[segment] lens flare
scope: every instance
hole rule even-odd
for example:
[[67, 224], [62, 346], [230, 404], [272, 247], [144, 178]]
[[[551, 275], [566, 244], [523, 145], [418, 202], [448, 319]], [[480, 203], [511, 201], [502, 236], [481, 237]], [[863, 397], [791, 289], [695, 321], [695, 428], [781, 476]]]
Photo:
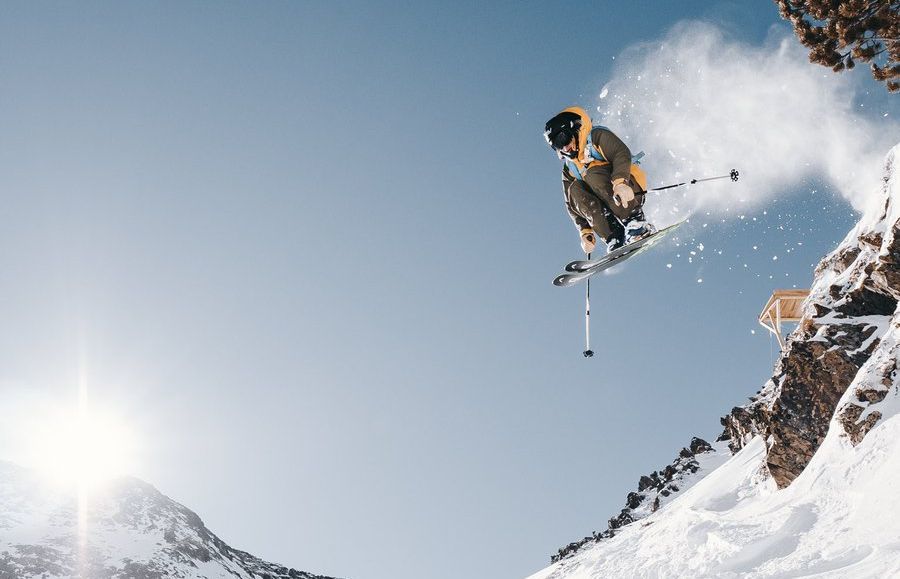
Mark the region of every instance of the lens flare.
[[28, 438], [32, 441], [31, 460], [35, 467], [48, 474], [54, 481], [64, 484], [76, 484], [79, 488], [90, 489], [118, 475], [126, 474], [133, 469], [134, 443], [131, 433], [126, 424], [107, 413], [88, 410], [85, 406], [74, 410], [56, 409], [33, 421]]

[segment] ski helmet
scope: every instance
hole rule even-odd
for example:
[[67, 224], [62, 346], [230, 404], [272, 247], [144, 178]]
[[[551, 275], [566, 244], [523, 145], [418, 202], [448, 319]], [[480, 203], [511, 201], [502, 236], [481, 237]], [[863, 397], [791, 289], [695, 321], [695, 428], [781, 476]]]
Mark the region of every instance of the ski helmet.
[[545, 124], [544, 136], [551, 148], [559, 153], [573, 158], [577, 153], [577, 151], [573, 151], [563, 154], [562, 149], [571, 142], [573, 138], [577, 139], [581, 125], [581, 117], [576, 113], [569, 111], [563, 111], [552, 118]]

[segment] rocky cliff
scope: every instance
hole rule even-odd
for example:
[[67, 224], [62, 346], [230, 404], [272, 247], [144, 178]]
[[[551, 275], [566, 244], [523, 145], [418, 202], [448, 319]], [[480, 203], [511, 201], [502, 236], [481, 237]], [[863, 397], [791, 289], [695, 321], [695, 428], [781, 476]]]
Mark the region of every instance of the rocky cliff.
[[[900, 198], [895, 164], [899, 149], [895, 147], [887, 157], [878, 211], [863, 218], [838, 247], [818, 265], [810, 295], [804, 306], [804, 314], [797, 328], [789, 337], [771, 379], [749, 405], [734, 409], [721, 420], [725, 428], [720, 440], [728, 440], [732, 451], [737, 451], [754, 436], [762, 435], [767, 442], [766, 467], [780, 488], [787, 486], [802, 472], [828, 432], [830, 422], [844, 393], [876, 350], [896, 313], [900, 290]], [[855, 393], [855, 399], [840, 409], [843, 427], [857, 444], [878, 420], [877, 410], [866, 411], [882, 400], [896, 372], [896, 366], [887, 360], [878, 370], [883, 375]]]

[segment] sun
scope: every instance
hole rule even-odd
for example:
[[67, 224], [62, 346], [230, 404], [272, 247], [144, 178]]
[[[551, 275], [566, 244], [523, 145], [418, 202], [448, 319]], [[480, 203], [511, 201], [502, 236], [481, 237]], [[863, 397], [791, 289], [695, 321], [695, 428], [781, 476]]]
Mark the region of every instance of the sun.
[[90, 410], [83, 406], [72, 409], [56, 409], [46, 412], [40, 417], [33, 417], [29, 435], [32, 448], [30, 462], [56, 482], [64, 484], [75, 484], [82, 488], [93, 488], [110, 479], [131, 472], [134, 466], [135, 445], [132, 433], [125, 423], [108, 412]]

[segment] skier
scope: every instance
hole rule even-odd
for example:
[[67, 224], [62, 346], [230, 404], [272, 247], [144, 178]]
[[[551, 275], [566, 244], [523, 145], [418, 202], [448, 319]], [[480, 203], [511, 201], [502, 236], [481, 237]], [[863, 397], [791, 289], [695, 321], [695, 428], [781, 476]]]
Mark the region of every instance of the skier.
[[563, 162], [562, 177], [566, 209], [579, 231], [583, 251], [589, 254], [595, 249], [597, 236], [604, 241], [609, 252], [654, 233], [657, 229], [646, 220], [642, 208], [645, 201], [646, 178], [642, 170], [634, 163], [629, 148], [607, 127], [593, 126], [587, 113], [581, 107], [569, 107], [546, 122], [544, 134], [549, 145]]

